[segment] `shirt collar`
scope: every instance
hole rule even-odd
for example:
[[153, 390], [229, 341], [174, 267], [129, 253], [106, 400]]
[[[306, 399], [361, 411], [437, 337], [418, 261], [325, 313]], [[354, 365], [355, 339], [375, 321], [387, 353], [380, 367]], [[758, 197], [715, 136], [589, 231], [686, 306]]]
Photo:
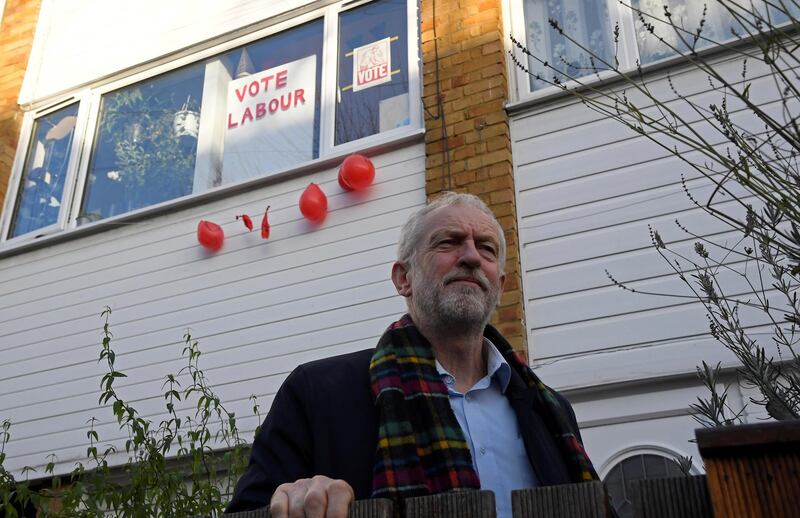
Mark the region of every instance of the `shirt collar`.
[[[502, 393], [505, 393], [510, 382], [511, 376], [511, 367], [493, 343], [488, 338], [484, 337], [484, 345], [487, 350], [487, 375], [497, 380], [499, 384]], [[438, 373], [443, 377], [448, 376], [453, 377], [436, 359], [435, 363]]]

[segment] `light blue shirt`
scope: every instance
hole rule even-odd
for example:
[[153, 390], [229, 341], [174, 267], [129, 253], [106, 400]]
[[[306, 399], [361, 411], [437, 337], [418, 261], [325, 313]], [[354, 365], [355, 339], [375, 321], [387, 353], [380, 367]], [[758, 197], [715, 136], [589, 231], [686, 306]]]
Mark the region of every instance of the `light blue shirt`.
[[448, 389], [450, 403], [471, 451], [474, 467], [480, 479], [482, 489], [494, 491], [498, 518], [511, 518], [511, 491], [515, 489], [530, 488], [538, 485], [538, 480], [528, 458], [515, 414], [505, 394], [511, 378], [511, 368], [496, 348], [487, 338], [483, 340], [487, 350], [487, 374], [465, 393], [461, 394], [455, 390], [455, 379], [437, 360], [436, 367]]

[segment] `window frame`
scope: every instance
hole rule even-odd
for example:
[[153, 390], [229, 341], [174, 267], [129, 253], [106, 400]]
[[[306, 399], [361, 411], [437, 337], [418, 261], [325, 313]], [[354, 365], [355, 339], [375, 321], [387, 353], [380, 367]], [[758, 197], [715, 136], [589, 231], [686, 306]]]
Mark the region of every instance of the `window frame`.
[[[41, 107], [25, 113], [0, 220], [0, 252], [56, 235], [75, 234], [77, 229], [104, 228], [117, 222], [163, 211], [165, 207], [174, 208], [212, 197], [224, 196], [238, 192], [245, 186], [261, 185], [273, 178], [318, 167], [357, 151], [390, 145], [424, 133], [422, 114], [421, 59], [419, 44], [419, 6], [416, 0], [406, 0], [410, 124], [334, 146], [335, 119], [335, 91], [337, 74], [339, 14], [377, 0], [318, 0], [304, 12], [294, 17], [285, 12], [277, 17], [276, 22], [244, 34], [241, 29], [219, 37], [221, 41], [214, 44], [199, 42], [197, 51], [183, 49], [139, 66], [73, 89]], [[322, 40], [320, 89], [320, 122], [318, 157], [286, 168], [272, 171], [262, 176], [229, 183], [98, 220], [78, 225], [78, 217], [86, 194], [85, 185], [89, 171], [92, 150], [96, 140], [103, 95], [176, 70], [187, 65], [204, 62], [230, 51], [276, 34], [322, 18]], [[72, 146], [58, 223], [12, 238], [8, 237], [12, 217], [35, 122], [39, 118], [65, 107], [74, 102], [79, 102], [75, 136]], [[201, 117], [199, 136], [224, 122]], [[223, 145], [221, 139], [212, 139], [210, 149], [218, 149]]]
[[[643, 444], [628, 446], [618, 451], [606, 459], [597, 471], [601, 480], [605, 479], [613, 469], [629, 458], [641, 455], [650, 455], [662, 457], [677, 462], [679, 458], [690, 456], [691, 452], [684, 452], [676, 450], [671, 446], [653, 443], [654, 444]], [[690, 472], [694, 475], [703, 473], [701, 468], [696, 465], [693, 465]]]
[[[335, 146], [335, 117], [336, 107], [333, 102], [323, 102], [322, 109], [328, 111], [327, 117], [321, 113], [321, 121], [325, 119], [330, 120], [330, 124], [321, 127], [320, 142], [320, 157], [337, 152], [350, 154], [370, 144], [401, 137], [409, 133], [409, 129], [422, 128], [421, 79], [421, 63], [418, 24], [418, 3], [414, 0], [406, 0], [407, 28], [407, 56], [409, 84], [409, 106], [410, 116], [408, 125], [340, 144]], [[326, 18], [326, 31], [324, 49], [334, 49], [330, 67], [323, 65], [323, 93], [327, 93], [335, 99], [338, 77], [338, 67], [339, 15], [377, 0], [353, 0], [337, 6], [330, 6], [332, 11], [337, 7], [335, 14]], [[323, 130], [328, 130], [328, 134], [323, 136]], [[413, 62], [418, 65], [412, 68]], [[416, 91], [420, 95], [412, 95]]]
[[[511, 93], [511, 104], [533, 101], [551, 97], [563, 93], [560, 88], [550, 86], [536, 90], [531, 89], [530, 76], [509, 61], [511, 77], [515, 78], [511, 82], [513, 89]], [[619, 23], [620, 31], [620, 41], [635, 41], [636, 36], [634, 20], [629, 8], [625, 8], [626, 13], [616, 0], [604, 0], [609, 14], [609, 26], [613, 28], [615, 23]], [[523, 42], [527, 41], [526, 30], [526, 22], [524, 4], [525, 0], [505, 0], [510, 15], [508, 19], [511, 35], [518, 41]], [[638, 54], [638, 48], [631, 48], [626, 45], [620, 45], [619, 52], [620, 67], [625, 70], [634, 69]], [[599, 79], [585, 79], [591, 76], [584, 76], [583, 80], [588, 84], [615, 77], [616, 73], [608, 71], [599, 74]], [[511, 53], [520, 63], [527, 63], [527, 57], [509, 41]], [[577, 82], [573, 81], [563, 83], [569, 88], [577, 86]]]
[[[620, 62], [619, 68], [624, 72], [633, 72], [636, 68], [636, 64], [640, 57], [636, 32], [636, 22], [632, 10], [613, 0], [605, 0], [609, 15], [609, 21], [611, 28], [618, 20], [620, 29], [620, 42], [633, 42], [627, 45], [620, 44], [618, 57]], [[513, 79], [509, 81], [510, 101], [506, 108], [513, 111], [550, 99], [566, 95], [561, 88], [550, 86], [536, 90], [531, 90], [529, 76], [508, 60], [508, 72]], [[525, 30], [526, 22], [524, 8], [524, 0], [503, 0], [507, 14], [505, 21], [511, 35], [518, 41], [523, 42], [527, 40]], [[686, 61], [679, 55], [670, 55], [641, 65], [643, 73], [654, 72]], [[598, 78], [588, 75], [581, 77], [581, 84], [575, 81], [568, 81], [563, 84], [569, 89], [583, 85], [591, 86], [619, 77], [614, 71], [600, 73]], [[734, 36], [717, 44], [711, 44], [698, 49], [698, 53], [705, 55], [723, 52], [729, 43], [738, 44], [739, 39]], [[506, 43], [510, 52], [520, 63], [527, 63], [527, 58], [509, 39]]]
[[[88, 105], [86, 91], [62, 99], [41, 109], [24, 114], [15, 156], [12, 167], [0, 224], [0, 243], [9, 242], [23, 242], [62, 232], [66, 227], [70, 217], [74, 200], [76, 172], [81, 160], [82, 145], [86, 134], [86, 118], [88, 114]], [[71, 143], [58, 218], [54, 223], [15, 237], [8, 237], [17, 207], [17, 199], [29, 153], [29, 149], [34, 135], [33, 131], [37, 120], [73, 104], [79, 105], [76, 116], [75, 134]]]

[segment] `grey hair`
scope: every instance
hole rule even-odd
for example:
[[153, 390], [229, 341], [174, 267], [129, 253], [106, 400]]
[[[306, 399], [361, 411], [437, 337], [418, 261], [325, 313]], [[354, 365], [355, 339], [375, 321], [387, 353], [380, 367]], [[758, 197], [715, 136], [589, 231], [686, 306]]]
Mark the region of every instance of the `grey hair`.
[[503, 230], [490, 208], [479, 197], [469, 194], [446, 191], [424, 207], [411, 215], [401, 230], [398, 246], [397, 259], [414, 267], [416, 258], [416, 254], [425, 229], [424, 221], [428, 215], [439, 209], [456, 205], [466, 205], [476, 208], [491, 218], [495, 228], [499, 242], [498, 263], [502, 272], [505, 268], [506, 248], [506, 242]]

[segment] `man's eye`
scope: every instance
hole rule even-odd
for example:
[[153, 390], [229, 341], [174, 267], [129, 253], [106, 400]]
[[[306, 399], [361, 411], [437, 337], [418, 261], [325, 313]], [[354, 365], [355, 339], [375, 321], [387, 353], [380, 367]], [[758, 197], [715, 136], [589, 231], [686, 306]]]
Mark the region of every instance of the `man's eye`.
[[498, 257], [497, 256], [497, 252], [494, 247], [484, 247], [483, 250], [484, 255], [489, 257], [493, 259]]

